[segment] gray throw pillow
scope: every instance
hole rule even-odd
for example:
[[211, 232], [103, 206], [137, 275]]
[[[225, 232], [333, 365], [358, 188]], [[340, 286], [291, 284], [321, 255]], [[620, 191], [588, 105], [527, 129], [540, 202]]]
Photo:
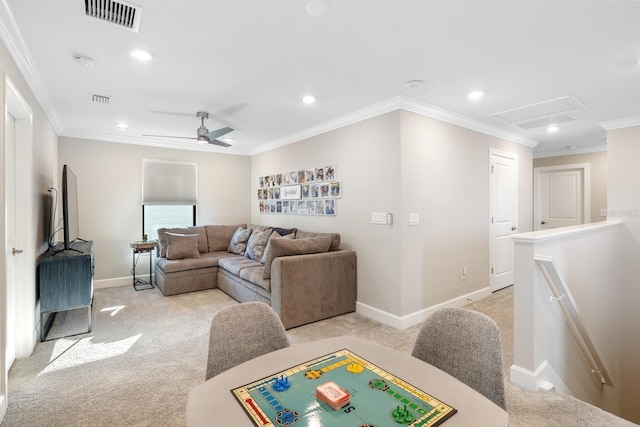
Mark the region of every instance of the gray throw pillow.
[[265, 262], [271, 247], [271, 241], [274, 239], [280, 239], [284, 238], [289, 239], [294, 239], [295, 237], [295, 233], [291, 233], [286, 235], [282, 235], [277, 232], [275, 228], [271, 235], [263, 253], [263, 255], [260, 261], [260, 263], [265, 264]]
[[270, 236], [272, 232], [272, 229], [265, 229], [267, 230], [253, 232], [249, 238], [246, 249], [245, 254], [246, 257], [254, 260], [259, 262], [261, 259], [265, 248], [268, 242]]
[[331, 236], [318, 237], [299, 239], [287, 239], [281, 238], [272, 240], [265, 262], [265, 266], [263, 276], [264, 279], [271, 279], [271, 266], [274, 259], [278, 257], [285, 256], [309, 254], [317, 253], [328, 252], [331, 246], [332, 240]]
[[238, 228], [232, 237], [227, 251], [239, 255], [243, 255], [246, 249], [248, 241], [252, 232], [252, 228], [246, 229], [242, 227], [238, 227]]
[[166, 258], [169, 260], [189, 258], [196, 258], [200, 257], [200, 253], [198, 249], [198, 234], [177, 234], [166, 232], [165, 234], [167, 241], [167, 249]]

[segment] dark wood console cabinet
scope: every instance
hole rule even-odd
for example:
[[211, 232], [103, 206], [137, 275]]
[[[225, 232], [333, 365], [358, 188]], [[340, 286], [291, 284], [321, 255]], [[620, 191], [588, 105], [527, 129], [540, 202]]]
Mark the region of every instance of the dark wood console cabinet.
[[57, 312], [80, 308], [88, 308], [88, 323], [87, 332], [91, 332], [91, 311], [93, 296], [93, 284], [94, 266], [93, 241], [79, 241], [71, 243], [71, 249], [65, 250], [49, 250], [42, 255], [38, 268], [40, 304], [40, 323], [41, 341], [44, 341], [50, 327]]

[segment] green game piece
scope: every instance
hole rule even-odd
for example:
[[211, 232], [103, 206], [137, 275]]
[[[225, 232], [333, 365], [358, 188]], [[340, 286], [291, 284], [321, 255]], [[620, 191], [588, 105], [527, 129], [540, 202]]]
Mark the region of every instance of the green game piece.
[[414, 421], [415, 419], [414, 415], [409, 411], [405, 405], [402, 409], [399, 405], [393, 410], [391, 411], [391, 415], [394, 420], [398, 423], [403, 424], [408, 424]]

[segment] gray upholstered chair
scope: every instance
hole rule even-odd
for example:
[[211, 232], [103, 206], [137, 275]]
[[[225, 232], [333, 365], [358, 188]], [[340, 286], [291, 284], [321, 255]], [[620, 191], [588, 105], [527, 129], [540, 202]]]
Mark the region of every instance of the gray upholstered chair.
[[210, 330], [208, 359], [206, 377], [208, 379], [234, 366], [264, 354], [290, 346], [283, 324], [273, 309], [265, 303], [257, 302], [247, 302], [227, 307], [217, 313], [212, 320]]
[[506, 406], [503, 361], [503, 349], [499, 328], [493, 319], [481, 313], [457, 307], [448, 307], [436, 311], [425, 321], [418, 334], [412, 351], [412, 355], [448, 373], [482, 394], [502, 408], [506, 410]]

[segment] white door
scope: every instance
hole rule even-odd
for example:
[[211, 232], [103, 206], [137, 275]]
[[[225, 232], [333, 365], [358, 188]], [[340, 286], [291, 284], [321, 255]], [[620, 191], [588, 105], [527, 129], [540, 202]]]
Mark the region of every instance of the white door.
[[588, 181], [589, 169], [589, 164], [581, 164], [577, 165], [569, 165], [534, 168], [534, 192], [535, 208], [534, 229], [538, 230], [583, 224], [590, 222]]
[[513, 244], [510, 236], [517, 231], [517, 166], [515, 154], [491, 150], [490, 157], [490, 282], [490, 288], [492, 292], [513, 284]]

